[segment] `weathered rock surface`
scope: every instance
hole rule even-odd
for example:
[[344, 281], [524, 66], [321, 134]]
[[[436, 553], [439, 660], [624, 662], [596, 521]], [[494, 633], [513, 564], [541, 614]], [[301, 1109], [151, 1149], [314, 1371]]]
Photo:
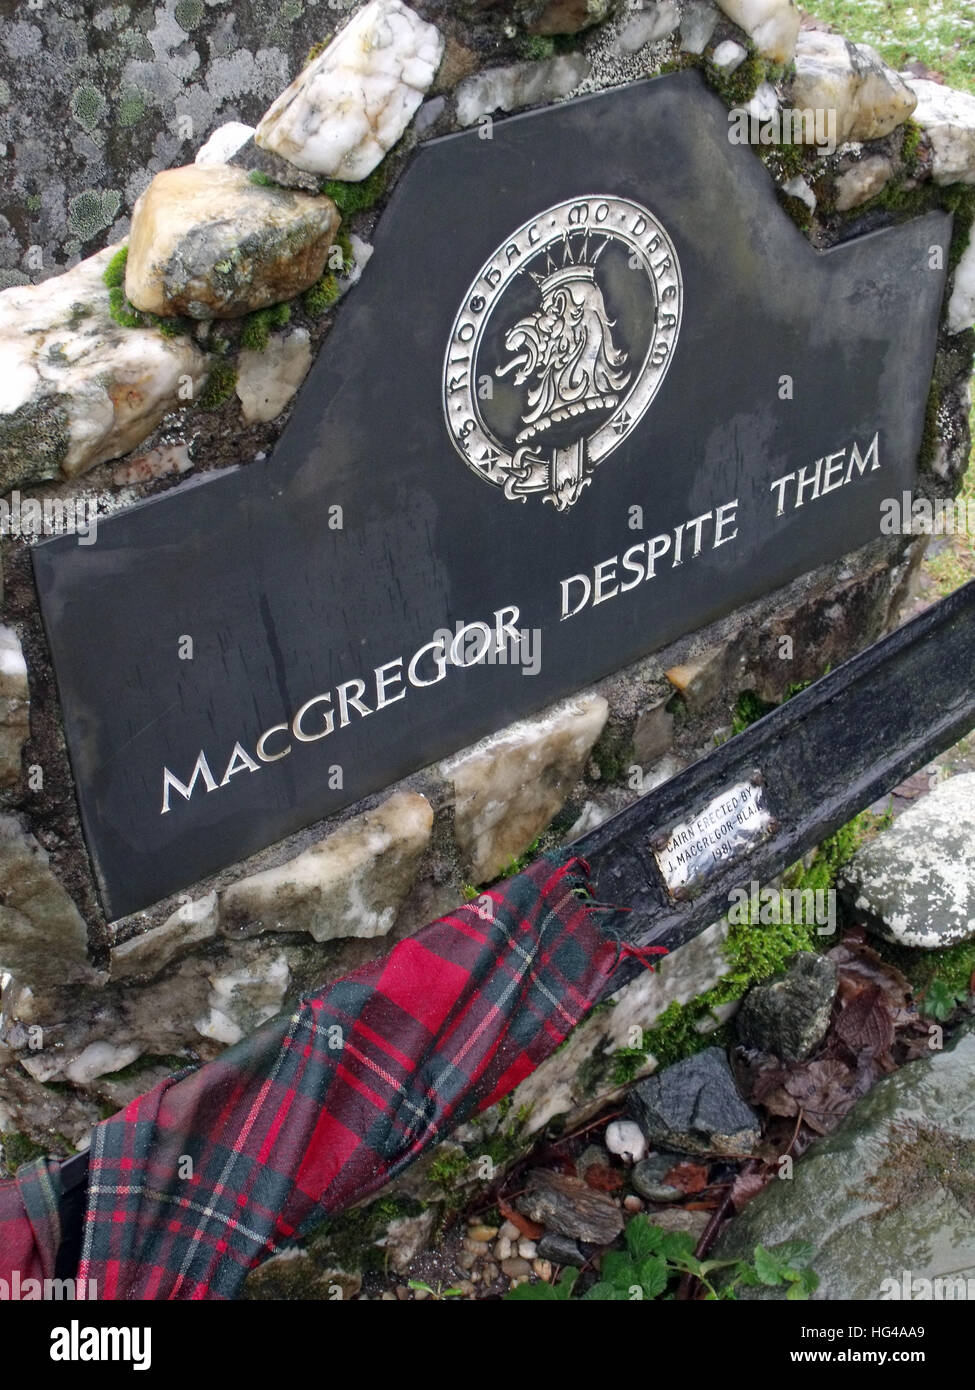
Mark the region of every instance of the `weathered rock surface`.
[[[975, 1036], [968, 1032], [952, 1050], [932, 1053], [931, 1059], [912, 1062], [878, 1084], [853, 1110], [833, 1134], [816, 1144], [796, 1165], [792, 1181], [772, 1181], [734, 1221], [713, 1252], [715, 1259], [733, 1259], [749, 1255], [757, 1243], [768, 1247], [794, 1238], [814, 1242], [811, 1266], [821, 1279], [815, 1300], [887, 1300], [901, 1298], [971, 1299], [975, 1283], [975, 1109], [972, 1105], [972, 1077], [975, 1072]], [[742, 1289], [738, 1297], [776, 1299], [785, 1296], [785, 1288]], [[936, 1294], [930, 1281], [938, 1279], [946, 1281]]]
[[777, 63], [785, 64], [791, 61], [795, 52], [800, 23], [799, 10], [792, 0], [717, 0], [720, 9], [749, 35], [761, 55]]
[[837, 211], [846, 211], [858, 206], [875, 196], [886, 186], [893, 174], [893, 164], [885, 155], [869, 155], [846, 170], [837, 178], [835, 188], [835, 206]]
[[751, 1154], [760, 1140], [760, 1129], [756, 1115], [740, 1096], [724, 1051], [718, 1048], [708, 1048], [639, 1083], [630, 1094], [629, 1107], [651, 1146], [689, 1154], [743, 1156]]
[[[683, 1004], [716, 985], [732, 968], [722, 948], [729, 928], [724, 920], [713, 925], [665, 958], [652, 971], [645, 971], [613, 996], [614, 1008], [595, 1012], [582, 1021], [559, 1050], [518, 1086], [513, 1094], [512, 1113], [526, 1113], [525, 1134], [534, 1134], [556, 1116], [566, 1116], [566, 1124], [576, 1128], [623, 1092], [612, 1083], [613, 1055], [619, 1049], [633, 1046], [633, 1037], [650, 1028], [672, 1002]], [[655, 1070], [656, 1060], [650, 1055], [638, 1075]], [[601, 1076], [594, 1063], [601, 1058]]]
[[636, 1164], [631, 1175], [631, 1183], [637, 1193], [648, 1201], [654, 1202], [667, 1203], [681, 1199], [685, 1194], [683, 1190], [666, 1182], [667, 1177], [674, 1167], [676, 1162], [674, 1154], [656, 1154]]
[[536, 1168], [528, 1175], [525, 1192], [516, 1202], [522, 1213], [545, 1227], [546, 1231], [597, 1245], [609, 1244], [623, 1229], [623, 1218], [620, 1210], [612, 1198], [591, 1188], [582, 1179]]
[[366, 178], [402, 135], [432, 83], [443, 53], [443, 41], [436, 27], [427, 23], [399, 0], [372, 0], [344, 27], [325, 49], [274, 102], [257, 126], [255, 142], [307, 171], [354, 182]]
[[591, 750], [602, 731], [608, 715], [608, 704], [602, 696], [587, 696], [561, 704], [539, 720], [522, 721], [481, 742], [473, 750], [443, 764], [443, 775], [452, 782], [455, 795], [455, 836], [471, 863], [475, 882], [484, 882], [497, 875], [512, 858], [522, 853], [551, 821], [577, 782]]
[[21, 774], [21, 756], [23, 745], [29, 735], [29, 693], [27, 668], [18, 636], [12, 628], [0, 626], [0, 786], [13, 786], [19, 781]]
[[201, 899], [185, 903], [167, 918], [161, 925], [112, 948], [110, 974], [113, 979], [131, 978], [137, 976], [153, 976], [186, 950], [215, 937], [218, 933], [219, 915], [217, 894], [212, 892]]
[[870, 928], [887, 939], [906, 946], [936, 950], [975, 937], [975, 772], [947, 779], [901, 815], [891, 826], [859, 850], [840, 874], [839, 885], [854, 900], [856, 908], [866, 916]]
[[208, 1003], [208, 1012], [195, 1022], [199, 1035], [231, 1046], [281, 1011], [290, 981], [290, 973], [287, 956], [282, 952], [269, 958], [265, 955], [225, 971], [216, 971], [209, 976], [211, 987]]
[[704, 651], [682, 663], [669, 669], [665, 673], [667, 679], [678, 693], [682, 695], [691, 710], [701, 709], [717, 697], [725, 680], [731, 652], [727, 643]]
[[457, 119], [462, 126], [472, 125], [482, 117], [498, 111], [510, 111], [537, 103], [552, 101], [569, 94], [587, 77], [591, 65], [585, 54], [564, 54], [536, 62], [519, 63], [478, 73], [464, 80], [457, 89]]
[[319, 942], [341, 937], [377, 937], [390, 932], [399, 909], [414, 880], [419, 860], [429, 841], [434, 816], [428, 801], [417, 793], [398, 792], [374, 810], [350, 820], [319, 843], [283, 865], [248, 876], [224, 891], [221, 902], [222, 931], [235, 938], [266, 931], [307, 932]]
[[717, 24], [719, 16], [713, 5], [707, 0], [684, 0], [680, 25], [680, 47], [682, 52], [698, 55], [704, 52]]
[[50, 868], [47, 853], [35, 839], [24, 831], [15, 816], [0, 816], [0, 970], [10, 972], [20, 985], [41, 989], [90, 979], [94, 975], [87, 961], [87, 932], [77, 908]]
[[195, 165], [209, 167], [226, 165], [237, 151], [251, 139], [254, 133], [254, 128], [238, 121], [231, 121], [220, 126], [211, 135], [195, 156]]
[[16, 286], [0, 293], [0, 491], [19, 484], [82, 474], [101, 462], [123, 455], [147, 438], [166, 413], [179, 407], [178, 391], [184, 377], [191, 379], [194, 391], [206, 377], [207, 359], [187, 336], [165, 337], [154, 330], [119, 327], [109, 313], [109, 292], [103, 281], [104, 270], [119, 248], [116, 244], [37, 286]]
[[127, 298], [139, 309], [162, 315], [187, 315], [193, 319], [239, 317], [251, 311], [294, 297], [321, 277], [340, 219], [331, 199], [251, 182], [245, 171], [228, 166], [203, 167], [191, 165], [160, 172], [137, 201], [134, 209], [125, 284]]
[[635, 11], [627, 19], [611, 44], [611, 51], [614, 55], [623, 57], [636, 53], [648, 43], [660, 41], [674, 32], [680, 23], [680, 13], [674, 0], [660, 0], [647, 9]]
[[804, 1060], [822, 1040], [827, 1030], [837, 987], [836, 965], [826, 957], [810, 952], [800, 952], [783, 975], [753, 989], [746, 995], [736, 1019], [737, 1038], [744, 1047], [770, 1053], [785, 1061]]
[[307, 1250], [296, 1246], [284, 1248], [248, 1274], [241, 1297], [248, 1300], [299, 1301], [315, 1300], [320, 1301], [354, 1298], [360, 1291], [362, 1284], [361, 1272], [321, 1268]]
[[953, 287], [947, 310], [947, 329], [949, 333], [960, 333], [972, 327], [975, 322], [975, 221], [970, 231], [968, 244], [954, 272]]
[[871, 140], [887, 135], [911, 115], [916, 105], [916, 97], [906, 82], [883, 62], [875, 50], [864, 44], [852, 44], [839, 35], [806, 29], [799, 36], [795, 52], [796, 74], [788, 91], [791, 107], [802, 110], [836, 111], [836, 143]]
[[909, 77], [908, 81], [918, 100], [913, 119], [921, 126], [931, 144], [933, 152], [932, 177], [936, 183], [947, 184], [956, 182], [975, 183], [975, 96], [966, 92], [961, 92], [936, 82]]
[[298, 327], [287, 335], [273, 335], [264, 351], [244, 350], [238, 354], [236, 392], [240, 401], [243, 417], [249, 423], [273, 420], [291, 401], [306, 376], [312, 361], [312, 351], [308, 331]]
[[578, 33], [605, 20], [615, 8], [617, 0], [529, 0], [520, 7], [521, 19], [528, 32], [539, 35], [548, 36]]

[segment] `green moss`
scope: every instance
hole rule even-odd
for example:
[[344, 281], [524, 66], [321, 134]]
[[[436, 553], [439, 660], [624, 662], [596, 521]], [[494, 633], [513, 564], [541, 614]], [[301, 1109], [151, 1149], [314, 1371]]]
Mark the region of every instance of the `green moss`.
[[307, 1250], [319, 1267], [336, 1267], [351, 1272], [383, 1269], [387, 1252], [375, 1242], [384, 1236], [392, 1220], [420, 1215], [424, 1206], [415, 1199], [395, 1197], [387, 1195], [363, 1207], [351, 1210], [320, 1225], [311, 1235]]
[[528, 61], [541, 61], [556, 56], [556, 43], [554, 37], [537, 35], [526, 35], [520, 37], [517, 42], [517, 46], [520, 57]]
[[27, 1136], [19, 1133], [0, 1133], [0, 1141], [3, 1147], [4, 1163], [9, 1172], [14, 1173], [22, 1165], [44, 1156], [47, 1150], [43, 1147], [37, 1144]]
[[248, 175], [248, 181], [256, 186], [265, 187], [279, 187], [279, 185], [264, 172], [256, 169], [250, 171]]
[[328, 272], [317, 282], [302, 294], [302, 303], [305, 310], [310, 316], [319, 317], [333, 307], [340, 297], [341, 291], [337, 280], [334, 274]]
[[808, 205], [800, 198], [784, 193], [781, 189], [777, 189], [776, 194], [781, 207], [800, 230], [804, 233], [808, 234], [812, 228], [813, 220], [812, 212]]
[[220, 361], [213, 366], [197, 402], [199, 408], [208, 411], [215, 410], [224, 404], [233, 395], [237, 380], [237, 372], [234, 365], [227, 361]]
[[122, 285], [115, 285], [109, 289], [109, 311], [113, 320], [122, 327], [131, 328], [138, 328], [145, 327], [147, 323], [146, 317], [129, 302]]
[[331, 35], [311, 46], [306, 54], [303, 67], [307, 67], [319, 57], [324, 52], [331, 42]]
[[901, 146], [901, 157], [910, 173], [914, 173], [917, 167], [922, 133], [922, 128], [912, 118], [908, 118], [902, 127], [903, 135]]
[[604, 783], [616, 782], [625, 775], [634, 760], [634, 753], [632, 740], [625, 729], [615, 729], [609, 726], [603, 732], [592, 751], [591, 758], [599, 772], [599, 780]]
[[287, 302], [256, 311], [245, 318], [240, 341], [241, 347], [249, 350], [263, 352], [267, 347], [272, 330], [284, 326], [290, 321], [291, 310]]
[[733, 711], [732, 732], [735, 736], [741, 732], [777, 707], [776, 702], [763, 700], [755, 691], [749, 689], [740, 692]]
[[386, 190], [390, 171], [387, 156], [366, 179], [355, 183], [331, 179], [323, 181], [320, 192], [331, 198], [344, 218], [370, 208], [376, 203]]
[[647, 1048], [631, 1047], [624, 1047], [616, 1050], [612, 1055], [613, 1064], [611, 1074], [612, 1083], [617, 1086], [627, 1085], [635, 1079], [646, 1064], [650, 1054]]
[[463, 1149], [445, 1148], [436, 1154], [427, 1171], [427, 1176], [430, 1182], [452, 1194], [457, 1187], [465, 1182], [469, 1175], [471, 1163], [469, 1158]]
[[103, 281], [107, 288], [111, 289], [120, 287], [124, 285], [128, 253], [128, 246], [124, 245], [111, 258], [103, 273]]
[[703, 75], [708, 83], [726, 103], [730, 107], [744, 106], [753, 98], [762, 82], [766, 80], [766, 64], [758, 55], [753, 52], [730, 74], [708, 62], [702, 66]]
[[[716, 1009], [742, 997], [747, 990], [785, 969], [790, 958], [799, 952], [818, 949], [820, 940], [815, 923], [781, 921], [777, 926], [746, 922], [729, 923], [728, 934], [722, 948], [731, 970], [715, 986], [687, 1004], [672, 1003], [643, 1037], [643, 1046], [663, 1067], [725, 1039], [724, 1028], [701, 1030], [702, 1025], [714, 1022]], [[864, 811], [820, 844], [808, 869], [801, 861], [783, 874], [783, 888], [795, 892], [835, 890], [838, 871], [859, 845], [869, 838], [886, 819]]]

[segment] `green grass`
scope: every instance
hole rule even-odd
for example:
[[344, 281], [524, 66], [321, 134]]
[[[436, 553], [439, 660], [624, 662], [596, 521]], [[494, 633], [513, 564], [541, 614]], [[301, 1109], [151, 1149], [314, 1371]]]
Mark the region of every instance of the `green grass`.
[[[809, 8], [816, 18], [828, 22], [851, 41], [870, 43], [896, 71], [918, 60], [943, 77], [947, 84], [975, 95], [975, 9], [960, 0], [816, 0]], [[975, 576], [975, 536], [953, 536], [938, 554], [925, 558], [924, 577], [937, 596], [945, 596]], [[971, 457], [960, 495], [975, 499], [975, 471]], [[914, 137], [909, 127], [908, 141]], [[971, 421], [975, 431], [975, 412]]]
[[870, 43], [893, 68], [900, 70], [912, 61], [920, 61], [943, 76], [947, 84], [975, 93], [975, 13], [958, 0], [817, 0], [808, 7], [814, 16], [829, 23], [851, 41]]

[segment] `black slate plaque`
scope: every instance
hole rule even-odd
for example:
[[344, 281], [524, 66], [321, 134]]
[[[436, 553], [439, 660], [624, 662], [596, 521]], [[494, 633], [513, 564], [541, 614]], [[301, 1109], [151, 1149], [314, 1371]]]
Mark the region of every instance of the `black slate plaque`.
[[[950, 219], [936, 213], [817, 254], [778, 206], [768, 174], [750, 151], [729, 142], [727, 112], [694, 74], [677, 74], [495, 124], [491, 140], [475, 130], [421, 147], [381, 219], [368, 272], [342, 305], [273, 457], [170, 493], [101, 523], [94, 547], [63, 538], [36, 546], [34, 560], [88, 841], [109, 915], [135, 911], [544, 705], [879, 534], [880, 501], [912, 486], [944, 281], [928, 250], [948, 243]], [[180, 659], [183, 637], [193, 637], [192, 659]], [[517, 650], [511, 634], [532, 633]]]

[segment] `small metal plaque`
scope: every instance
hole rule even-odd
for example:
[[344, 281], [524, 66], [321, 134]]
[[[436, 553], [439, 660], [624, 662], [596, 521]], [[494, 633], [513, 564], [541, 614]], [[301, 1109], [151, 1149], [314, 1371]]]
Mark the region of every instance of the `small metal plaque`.
[[736, 784], [715, 796], [698, 815], [676, 825], [669, 834], [654, 842], [653, 851], [669, 892], [674, 897], [685, 895], [696, 886], [705, 882], [719, 867], [749, 851], [768, 837], [772, 829], [772, 821], [764, 802], [763, 789], [759, 781], [754, 780]]

